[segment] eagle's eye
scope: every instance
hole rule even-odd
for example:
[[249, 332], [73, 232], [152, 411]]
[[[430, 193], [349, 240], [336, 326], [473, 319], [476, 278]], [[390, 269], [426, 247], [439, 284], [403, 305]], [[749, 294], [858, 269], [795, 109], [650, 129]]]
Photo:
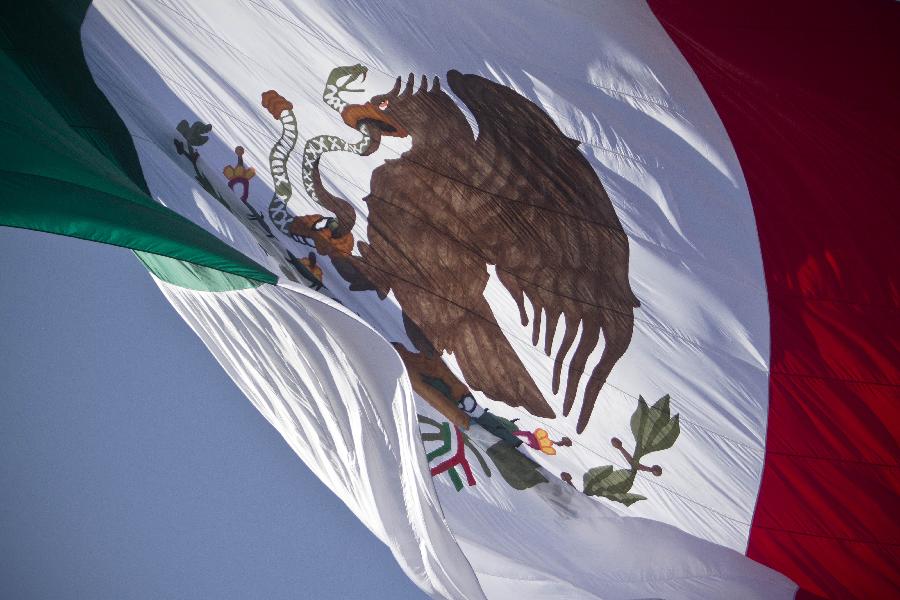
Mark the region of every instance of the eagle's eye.
[[389, 105], [389, 101], [387, 100], [383, 100], [378, 106], [379, 109], [383, 111], [387, 109]]

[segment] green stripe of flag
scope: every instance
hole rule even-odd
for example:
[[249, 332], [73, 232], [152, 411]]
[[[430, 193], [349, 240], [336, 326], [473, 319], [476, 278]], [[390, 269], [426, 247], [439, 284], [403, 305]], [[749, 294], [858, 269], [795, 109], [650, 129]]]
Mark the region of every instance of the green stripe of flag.
[[[182, 282], [185, 271], [203, 271], [173, 264], [167, 267], [165, 256], [259, 282], [275, 283], [278, 277], [192, 222], [151, 199], [128, 130], [94, 82], [85, 61], [79, 30], [90, 2], [83, 0], [31, 0], [2, 3], [0, 10], [0, 79], [5, 83], [0, 99], [0, 225], [32, 229], [131, 248], [162, 257], [152, 260], [154, 273], [165, 279], [169, 275]], [[223, 282], [237, 280], [215, 276], [207, 279]]]

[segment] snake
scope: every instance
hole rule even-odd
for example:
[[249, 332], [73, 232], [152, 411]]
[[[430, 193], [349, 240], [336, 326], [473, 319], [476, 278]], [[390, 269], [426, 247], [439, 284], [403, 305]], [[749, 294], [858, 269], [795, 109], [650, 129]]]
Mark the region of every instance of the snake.
[[[290, 102], [272, 89], [262, 94], [262, 103], [281, 124], [281, 134], [272, 147], [269, 154], [269, 167], [273, 180], [274, 192], [268, 208], [269, 217], [274, 226], [284, 234], [296, 239], [289, 229], [294, 216], [287, 207], [293, 193], [293, 187], [288, 174], [288, 162], [299, 138], [298, 121]], [[321, 135], [308, 139], [304, 145], [302, 159], [302, 184], [307, 195], [318, 204], [325, 204], [317, 193], [314, 172], [322, 156], [327, 152], [342, 151], [362, 155], [370, 148], [372, 141], [368, 124], [362, 123], [357, 130], [361, 135], [359, 142], [351, 143], [337, 136]], [[340, 114], [349, 104], [341, 97], [342, 93], [364, 91], [348, 87], [359, 78], [364, 81], [368, 69], [362, 64], [334, 68], [328, 77], [322, 98], [326, 105]]]

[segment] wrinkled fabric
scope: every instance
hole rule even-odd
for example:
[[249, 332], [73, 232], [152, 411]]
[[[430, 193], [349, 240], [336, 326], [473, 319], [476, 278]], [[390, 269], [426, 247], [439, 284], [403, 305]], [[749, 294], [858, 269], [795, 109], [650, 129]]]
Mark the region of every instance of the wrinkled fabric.
[[[610, 597], [791, 597], [791, 581], [743, 557], [762, 473], [768, 408], [769, 316], [756, 227], [744, 178], [727, 134], [694, 73], [644, 3], [483, 3], [413, 6], [398, 2], [236, 3], [226, 5], [96, 2], [81, 29], [86, 57], [94, 77], [132, 133], [148, 186], [157, 200], [208, 230], [281, 278], [279, 286], [220, 293], [188, 291], [160, 282], [164, 292], [245, 392], [306, 462], [391, 549], [412, 580], [436, 597]], [[506, 457], [487, 454], [497, 439], [481, 424], [465, 431], [492, 473], [475, 463], [459, 490], [449, 471], [429, 476], [429, 456], [438, 450], [416, 418], [443, 422], [444, 416], [412, 388], [389, 341], [410, 346], [397, 293], [354, 292], [330, 256], [318, 258], [325, 288], [317, 292], [297, 289], [304, 281], [286, 253], [304, 257], [311, 248], [277, 232], [268, 238], [221, 173], [236, 165], [236, 146], [245, 165], [255, 168], [246, 203], [265, 216], [273, 192], [268, 160], [281, 127], [260, 101], [261, 93], [274, 89], [294, 106], [301, 143], [323, 133], [355, 140], [359, 137], [322, 98], [326, 78], [335, 67], [360, 63], [369, 68], [360, 102], [391, 89], [398, 74], [435, 75], [447, 83], [451, 69], [498, 83], [544, 112], [602, 183], [630, 250], [627, 279], [636, 300], [633, 337], [604, 384], [587, 428], [579, 432], [576, 412], [563, 418], [563, 391], [553, 392], [553, 359], [544, 352], [549, 327], [532, 325], [555, 307], [515, 299], [503, 281], [505, 262], [485, 264], [484, 306], [556, 418], [540, 417], [473, 389], [472, 396], [489, 414], [573, 443], [551, 454], [526, 445]], [[628, 468], [626, 457], [610, 440], [621, 439], [633, 450], [630, 422], [642, 396], [652, 403], [668, 394], [681, 431], [673, 447], [657, 454], [662, 476], [640, 470], [630, 491], [647, 499], [627, 505], [582, 494], [584, 474], [598, 467]], [[373, 241], [372, 173], [410, 149], [409, 139], [385, 137], [369, 157], [331, 151], [321, 160], [322, 183], [329, 192], [347, 199], [356, 217], [351, 233], [357, 242]], [[181, 120], [213, 125], [194, 167], [174, 146]], [[287, 165], [295, 193], [287, 206], [295, 215], [330, 212], [303, 193], [299, 148]], [[527, 474], [538, 484], [518, 490], [497, 465], [521, 455], [538, 466]], [[478, 358], [478, 345], [443, 357], [448, 369], [463, 381]], [[567, 331], [574, 339], [588, 334], [560, 318], [550, 354], [558, 353]], [[555, 258], [509, 254], [505, 261], [530, 261], [538, 272]], [[601, 361], [602, 342], [586, 357], [586, 374]], [[480, 127], [467, 108], [468, 134], [474, 139]], [[560, 182], [568, 177], [565, 163], [554, 168]], [[587, 376], [579, 384], [577, 399], [584, 397]], [[459, 438], [451, 435], [449, 448], [457, 453]]]

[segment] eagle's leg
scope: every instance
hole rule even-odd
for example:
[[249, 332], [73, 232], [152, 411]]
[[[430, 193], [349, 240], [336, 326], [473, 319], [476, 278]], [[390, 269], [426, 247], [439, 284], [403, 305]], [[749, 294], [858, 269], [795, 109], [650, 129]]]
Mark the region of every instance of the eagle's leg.
[[350, 286], [350, 291], [366, 291], [371, 290], [376, 291], [380, 299], [384, 299], [387, 295], [389, 288], [372, 276], [371, 269], [366, 269], [364, 264], [358, 257], [351, 255], [335, 255], [331, 257], [333, 266], [339, 274]]
[[453, 374], [443, 361], [440, 355], [415, 322], [404, 311], [403, 322], [407, 335], [418, 353], [410, 352], [400, 343], [393, 343], [408, 371], [414, 391], [434, 408], [459, 428], [468, 429], [470, 425], [470, 417], [457, 406], [463, 397], [470, 394], [470, 389]]
[[582, 433], [586, 427], [589, 421], [598, 396], [612, 369], [619, 359], [623, 356], [629, 345], [633, 334], [633, 314], [629, 308], [621, 313], [605, 312], [604, 316], [603, 331], [605, 346], [598, 363], [593, 370], [586, 386], [583, 402], [576, 428], [577, 433]]
[[470, 393], [468, 388], [451, 372], [437, 353], [424, 351], [417, 353], [408, 351], [400, 342], [392, 344], [402, 359], [409, 375], [414, 391], [435, 409], [458, 427], [468, 429], [470, 425], [470, 418], [458, 405], [461, 399]]
[[362, 241], [356, 244], [361, 256], [339, 252], [317, 242], [316, 248], [320, 253], [329, 257], [336, 271], [350, 286], [350, 291], [366, 291], [371, 290], [376, 291], [380, 299], [384, 299], [390, 290], [390, 284], [384, 271], [377, 268], [379, 258], [370, 245]]

